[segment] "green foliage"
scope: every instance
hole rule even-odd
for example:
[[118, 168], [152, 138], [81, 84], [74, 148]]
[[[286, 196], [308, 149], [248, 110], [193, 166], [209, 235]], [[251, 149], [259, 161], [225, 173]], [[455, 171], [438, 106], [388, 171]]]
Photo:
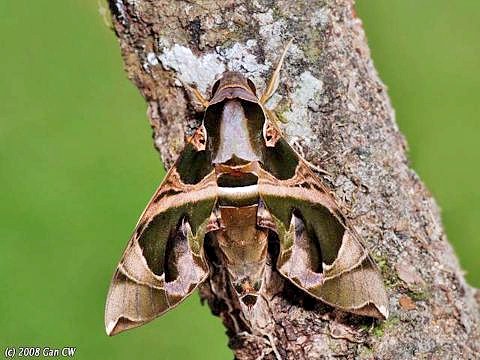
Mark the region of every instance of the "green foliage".
[[[0, 5], [0, 43], [2, 51], [0, 67], [0, 183], [2, 190], [0, 205], [0, 273], [1, 348], [8, 344], [24, 345], [77, 346], [78, 359], [129, 359], [138, 357], [160, 359], [231, 359], [221, 321], [199, 304], [197, 294], [162, 318], [142, 328], [111, 338], [105, 335], [103, 324], [104, 302], [111, 275], [140, 213], [165, 173], [153, 148], [143, 100], [124, 74], [117, 41], [100, 16], [97, 0], [77, 1], [53, 0], [1, 0]], [[480, 174], [477, 138], [480, 132], [478, 91], [480, 60], [479, 23], [480, 2], [473, 0], [459, 2], [424, 0], [358, 0], [359, 15], [364, 21], [376, 66], [389, 89], [400, 126], [410, 144], [412, 164], [440, 202], [448, 234], [473, 285], [480, 286], [479, 261], [480, 243], [474, 227], [480, 215]]]

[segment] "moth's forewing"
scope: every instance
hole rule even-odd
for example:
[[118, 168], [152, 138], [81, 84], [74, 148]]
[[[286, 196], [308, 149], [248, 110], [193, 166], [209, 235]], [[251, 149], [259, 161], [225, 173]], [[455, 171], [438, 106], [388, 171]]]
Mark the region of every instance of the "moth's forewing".
[[209, 218], [217, 200], [217, 188], [214, 171], [208, 159], [209, 154], [204, 151], [198, 151], [192, 144], [188, 144], [175, 164], [167, 174], [164, 180], [148, 204], [124, 253], [112, 280], [107, 298], [105, 314], [105, 323], [107, 334], [113, 335], [130, 328], [139, 326], [152, 320], [174, 306], [194, 291], [198, 284], [204, 281], [208, 275], [208, 266], [205, 261], [203, 251], [203, 242]]
[[275, 221], [280, 243], [280, 252], [277, 263], [278, 270], [295, 284], [312, 295], [333, 306], [350, 312], [385, 319], [388, 315], [388, 304], [383, 282], [378, 270], [359, 240], [353, 228], [346, 221], [330, 191], [288, 144], [284, 139], [280, 138], [273, 147], [268, 148], [265, 153], [264, 171], [260, 170], [259, 179], [259, 193]]

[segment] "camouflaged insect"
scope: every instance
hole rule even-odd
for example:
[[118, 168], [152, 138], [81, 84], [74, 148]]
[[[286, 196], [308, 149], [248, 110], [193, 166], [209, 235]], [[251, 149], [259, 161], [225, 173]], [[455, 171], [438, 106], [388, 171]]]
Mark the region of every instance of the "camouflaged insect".
[[240, 302], [249, 308], [254, 307], [265, 286], [264, 279], [269, 240], [273, 238], [279, 242], [279, 253], [274, 264], [277, 271], [302, 290], [333, 307], [356, 314], [384, 319], [388, 316], [387, 299], [382, 279], [376, 266], [366, 251], [353, 227], [347, 222], [330, 190], [312, 170], [306, 161], [294, 151], [282, 136], [273, 113], [265, 109], [264, 104], [275, 92], [285, 51], [264, 94], [258, 98], [253, 83], [237, 72], [227, 72], [213, 85], [211, 98], [208, 102], [194, 89], [195, 94], [205, 108], [202, 124], [188, 142], [186, 146], [145, 209], [113, 277], [107, 299], [105, 317], [106, 332], [110, 335], [147, 323], [181, 302], [209, 277], [209, 264], [204, 247], [205, 236], [220, 250], [222, 265], [226, 268], [232, 290]]

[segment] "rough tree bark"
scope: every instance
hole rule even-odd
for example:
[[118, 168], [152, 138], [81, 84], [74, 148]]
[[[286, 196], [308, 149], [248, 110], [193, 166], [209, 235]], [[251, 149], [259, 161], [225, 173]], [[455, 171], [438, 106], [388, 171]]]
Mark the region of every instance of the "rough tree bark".
[[109, 0], [114, 28], [119, 40], [128, 75], [148, 102], [148, 115], [154, 131], [154, 142], [166, 166], [170, 166], [183, 146], [185, 137], [199, 124], [199, 117], [187, 93], [178, 80], [196, 86], [206, 95], [216, 77], [227, 69], [240, 71], [249, 76], [261, 90], [286, 42], [293, 37], [294, 43], [287, 57], [278, 94], [270, 104], [285, 121], [284, 129], [288, 140], [311, 162], [325, 169], [330, 175], [326, 177], [383, 273], [390, 301], [390, 318], [384, 322], [343, 314], [304, 295], [287, 284], [272, 269], [269, 288], [271, 312], [263, 327], [242, 325], [244, 332], [235, 333], [234, 320], [240, 321], [226, 292], [221, 269], [215, 269], [212, 283], [201, 288], [201, 297], [207, 300], [214, 314], [223, 318], [236, 359], [276, 358], [289, 359], [329, 359], [333, 358], [384, 359], [479, 359], [479, 307], [474, 290], [467, 284], [442, 228], [437, 205], [414, 171], [408, 167], [405, 141], [398, 129], [386, 91], [372, 63], [361, 22], [355, 15], [353, 0], [325, 0], [307, 1], [285, 0], [230, 0], [224, 1], [202, 0], [178, 1], [156, 0]]

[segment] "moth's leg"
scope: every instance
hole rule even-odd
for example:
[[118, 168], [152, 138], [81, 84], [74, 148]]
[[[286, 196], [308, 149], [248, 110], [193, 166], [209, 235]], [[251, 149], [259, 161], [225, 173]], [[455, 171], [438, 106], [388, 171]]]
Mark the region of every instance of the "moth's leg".
[[[307, 165], [318, 173], [326, 175], [332, 178], [334, 178], [334, 175], [326, 170], [314, 164], [307, 160], [302, 156], [303, 158], [303, 160]], [[330, 195], [334, 197], [336, 196], [334, 192], [330, 192]], [[351, 211], [351, 209], [347, 209], [350, 211]]]
[[275, 232], [277, 232], [276, 226], [271, 215], [265, 205], [264, 201], [260, 199], [259, 198], [257, 213], [257, 225], [260, 227], [266, 228], [271, 230]]
[[276, 346], [275, 341], [275, 337], [270, 333], [265, 334], [265, 335], [268, 339], [268, 344], [270, 345], [271, 349], [275, 355], [276, 360], [282, 360], [282, 358]]
[[274, 72], [273, 73], [268, 85], [264, 92], [260, 98], [260, 104], [264, 105], [272, 96], [276, 91], [278, 87], [280, 79], [280, 71], [284, 61], [285, 56], [291, 44], [293, 39], [290, 39], [285, 48], [281, 56], [277, 66]]

